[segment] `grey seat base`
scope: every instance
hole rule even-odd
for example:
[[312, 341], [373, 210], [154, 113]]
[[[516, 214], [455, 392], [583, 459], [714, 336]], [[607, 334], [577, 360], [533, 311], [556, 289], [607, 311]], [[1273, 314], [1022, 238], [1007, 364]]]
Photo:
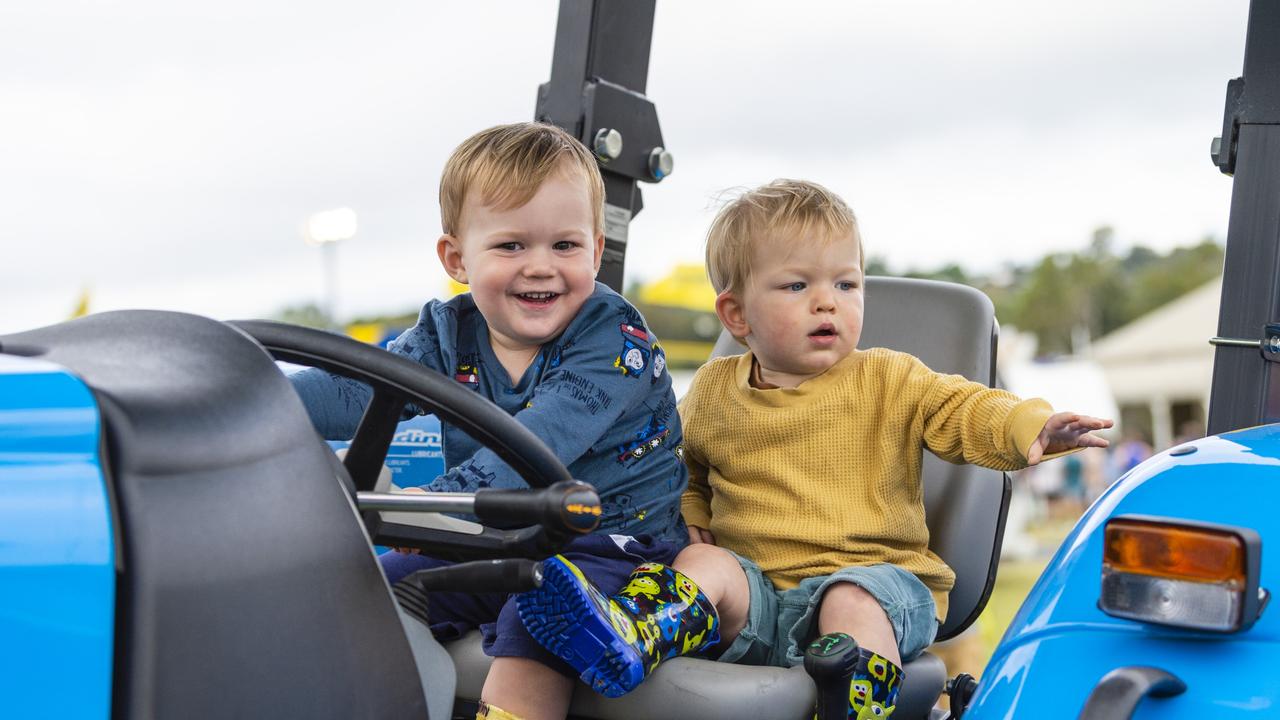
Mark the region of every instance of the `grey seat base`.
[[[816, 692], [813, 682], [800, 666], [787, 669], [727, 664], [702, 659], [678, 658], [663, 664], [636, 690], [620, 698], [605, 698], [580, 685], [575, 692], [570, 709], [570, 715], [601, 720], [807, 720], [813, 717]], [[924, 653], [904, 668], [906, 679], [893, 717], [910, 719], [927, 718], [945, 683], [946, 668], [937, 656]], [[492, 659], [482, 653], [479, 632], [474, 632], [445, 646], [457, 669], [457, 698], [469, 701], [478, 701]], [[670, 708], [680, 708], [680, 715], [673, 715]]]
[[445, 649], [436, 641], [427, 625], [398, 608], [400, 619], [410, 646], [428, 705], [428, 719], [433, 720], [448, 720], [451, 714], [456, 685], [456, 669]]

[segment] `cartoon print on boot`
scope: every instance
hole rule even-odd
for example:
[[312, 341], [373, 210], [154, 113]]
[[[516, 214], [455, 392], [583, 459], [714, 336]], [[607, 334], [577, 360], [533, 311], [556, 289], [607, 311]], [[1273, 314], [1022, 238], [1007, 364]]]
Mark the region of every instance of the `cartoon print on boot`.
[[[678, 571], [662, 564], [646, 563], [636, 568], [621, 592], [607, 598], [568, 560], [558, 555], [543, 562], [543, 586], [515, 597], [521, 622], [540, 644], [566, 661], [578, 672], [581, 679], [592, 689], [610, 698], [630, 692], [664, 660], [701, 651], [719, 642], [718, 617], [708, 598]], [[676, 591], [681, 587], [691, 601]]]

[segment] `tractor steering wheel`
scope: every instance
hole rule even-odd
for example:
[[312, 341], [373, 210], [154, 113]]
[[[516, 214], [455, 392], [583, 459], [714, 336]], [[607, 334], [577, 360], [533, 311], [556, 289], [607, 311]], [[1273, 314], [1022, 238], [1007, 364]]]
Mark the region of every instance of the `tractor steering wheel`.
[[474, 392], [464, 389], [443, 375], [406, 358], [350, 338], [323, 331], [270, 321], [252, 320], [227, 323], [246, 333], [277, 359], [323, 369], [368, 384], [374, 391], [343, 462], [358, 491], [372, 491], [405, 406], [409, 401], [466, 432], [479, 443], [491, 448], [533, 488], [546, 488], [557, 482], [573, 480], [565, 466], [535, 435], [500, 408]]

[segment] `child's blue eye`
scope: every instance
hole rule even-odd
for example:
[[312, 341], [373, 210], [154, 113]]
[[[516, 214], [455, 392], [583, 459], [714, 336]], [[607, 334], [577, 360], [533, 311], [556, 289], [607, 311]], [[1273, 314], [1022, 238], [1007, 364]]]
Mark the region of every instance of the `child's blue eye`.
[[804, 282], [795, 282], [786, 286], [786, 289], [795, 292], [799, 292], [805, 289], [806, 285]]
[[520, 249], [520, 244], [514, 241], [502, 243], [494, 247], [499, 250], [508, 251], [515, 251]]
[[570, 241], [559, 241], [554, 244], [553, 248], [558, 251], [566, 251], [571, 250], [577, 247], [577, 243]]
[[841, 281], [836, 284], [837, 288], [842, 291], [851, 291], [857, 288], [857, 284], [855, 282], [847, 281]]

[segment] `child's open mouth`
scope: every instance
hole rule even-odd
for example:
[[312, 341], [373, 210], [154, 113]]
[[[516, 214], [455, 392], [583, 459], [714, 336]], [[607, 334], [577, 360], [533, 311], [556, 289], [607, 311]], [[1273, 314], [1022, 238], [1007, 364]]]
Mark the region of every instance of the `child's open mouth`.
[[810, 333], [808, 337], [816, 343], [824, 345], [829, 344], [834, 342], [838, 335], [833, 325], [829, 324], [823, 324], [817, 329]]
[[559, 293], [551, 292], [531, 292], [527, 293], [519, 293], [515, 295], [521, 302], [537, 306], [543, 306], [551, 304], [559, 295]]

